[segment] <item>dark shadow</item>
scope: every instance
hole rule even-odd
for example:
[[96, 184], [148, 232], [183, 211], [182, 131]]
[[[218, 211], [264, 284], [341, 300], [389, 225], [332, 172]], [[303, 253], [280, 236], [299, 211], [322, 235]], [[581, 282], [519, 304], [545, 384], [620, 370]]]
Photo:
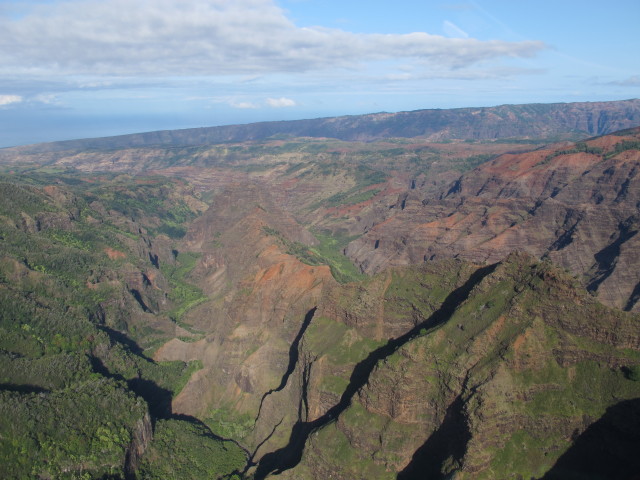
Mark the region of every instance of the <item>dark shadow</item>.
[[462, 411], [464, 403], [459, 395], [448, 408], [443, 421], [440, 426], [414, 454], [409, 464], [397, 476], [397, 480], [442, 480], [446, 477], [442, 473], [442, 466], [446, 459], [451, 458], [455, 461], [460, 461], [466, 452], [467, 445], [472, 436], [469, 430]]
[[625, 311], [631, 311], [636, 304], [640, 301], [640, 281], [634, 288], [630, 296], [629, 297], [625, 306], [623, 309]]
[[598, 287], [612, 274], [615, 269], [620, 252], [621, 246], [637, 234], [638, 230], [633, 228], [635, 224], [631, 221], [625, 221], [619, 225], [619, 233], [617, 239], [594, 255], [597, 265], [597, 272], [593, 279], [587, 286], [587, 290], [593, 292], [597, 291]]
[[235, 440], [219, 436], [209, 429], [206, 423], [195, 417], [189, 415], [183, 414], [171, 414], [168, 418], [173, 420], [177, 420], [187, 422], [202, 427], [205, 431], [205, 437], [211, 438], [220, 441], [225, 442], [229, 442], [233, 443], [243, 450], [248, 457], [249, 451]]
[[[244, 452], [247, 459], [247, 463], [251, 463], [251, 454], [243, 445], [236, 441], [237, 440], [222, 437], [212, 432], [208, 425], [197, 418], [189, 415], [181, 414], [171, 414], [168, 418], [175, 420], [183, 421], [200, 427], [205, 432], [203, 436], [209, 438], [211, 438], [223, 442], [229, 442], [234, 444]], [[232, 479], [240, 477], [241, 479], [244, 472], [236, 470], [221, 478], [218, 480]]]
[[398, 338], [389, 340], [385, 345], [373, 351], [363, 360], [355, 366], [349, 382], [338, 403], [332, 407], [322, 416], [311, 422], [303, 422], [299, 421], [293, 426], [288, 444], [276, 451], [265, 454], [259, 462], [253, 480], [263, 480], [269, 475], [273, 474], [277, 475], [296, 466], [300, 461], [308, 438], [311, 434], [334, 422], [342, 412], [350, 406], [353, 397], [368, 381], [371, 373], [380, 360], [387, 358], [406, 343], [421, 335], [432, 331], [446, 322], [451, 316], [459, 305], [466, 299], [473, 288], [484, 278], [496, 269], [497, 264], [477, 269], [463, 285], [452, 292], [432, 315]]
[[254, 459], [256, 455], [259, 450], [266, 442], [270, 440], [284, 420], [284, 416], [277, 424], [275, 424], [271, 432], [255, 447], [253, 452], [249, 456], [242, 475], [246, 474], [249, 469], [256, 465]]
[[173, 418], [171, 408], [172, 396], [172, 392], [159, 386], [153, 381], [142, 378], [134, 378], [127, 381], [128, 387], [135, 393], [146, 401], [149, 406], [149, 411], [153, 419], [168, 418]]
[[27, 384], [20, 384], [4, 383], [0, 383], [0, 391], [9, 391], [19, 393], [47, 393], [51, 391], [39, 386]]
[[[172, 401], [173, 395], [171, 391], [161, 387], [155, 382], [144, 378], [138, 377], [127, 379], [119, 373], [112, 373], [100, 358], [89, 354], [88, 358], [92, 367], [93, 371], [101, 375], [127, 384], [128, 388], [147, 403], [150, 416], [152, 429], [155, 431], [157, 419], [171, 419], [190, 423], [199, 426], [206, 437], [225, 442], [231, 442], [244, 451], [247, 459], [252, 458], [249, 451], [235, 440], [221, 437], [212, 432], [210, 428], [202, 421], [192, 416], [181, 414], [172, 414]], [[143, 351], [137, 343], [123, 333], [104, 326], [96, 326], [109, 335], [110, 340], [114, 343], [119, 343], [144, 360], [150, 362], [154, 362], [144, 355]], [[136, 472], [126, 460], [125, 480], [136, 480]], [[102, 480], [123, 480], [117, 476], [105, 476]], [[234, 472], [227, 477], [234, 479], [233, 475], [241, 476], [242, 472]]]
[[[159, 386], [155, 382], [141, 378], [135, 378], [127, 380], [121, 375], [111, 373], [101, 360], [94, 356], [90, 356], [89, 359], [94, 371], [106, 377], [125, 382], [129, 388], [137, 395], [143, 398], [148, 405], [153, 430], [155, 430], [155, 426], [158, 419], [169, 419], [182, 421], [197, 425], [205, 432], [204, 436], [220, 441], [233, 443], [245, 452], [247, 459], [251, 458], [250, 452], [243, 446], [233, 439], [228, 439], [217, 435], [202, 421], [194, 417], [183, 414], [173, 414], [171, 410], [172, 392]], [[125, 480], [136, 480], [136, 472], [132, 470], [126, 470]], [[234, 472], [228, 477], [232, 478], [234, 474], [241, 475], [241, 472]], [[113, 477], [113, 480], [120, 480], [120, 477]], [[112, 477], [104, 477], [110, 479]]]
[[260, 415], [263, 404], [267, 396], [280, 391], [284, 389], [291, 375], [295, 370], [299, 357], [299, 344], [313, 317], [318, 307], [315, 307], [310, 310], [306, 314], [301, 327], [291, 345], [289, 351], [289, 364], [278, 386], [274, 389], [267, 391], [263, 396], [254, 422], [257, 422]]
[[159, 258], [157, 254], [152, 254], [150, 251], [148, 255], [150, 261], [155, 268], [159, 269]]
[[141, 378], [126, 379], [120, 374], [115, 374], [110, 371], [98, 357], [92, 356], [88, 357], [94, 371], [106, 377], [125, 382], [130, 389], [137, 395], [141, 397], [147, 402], [154, 426], [156, 419], [163, 419], [172, 418], [171, 406], [172, 392], [157, 385], [155, 382]]
[[570, 448], [558, 460], [549, 472], [543, 476], [541, 480], [640, 480], [640, 397], [632, 400], [623, 401], [609, 408], [601, 418], [590, 426], [578, 437]]
[[138, 356], [145, 358], [143, 350], [138, 344], [124, 333], [103, 325], [96, 325], [96, 327], [104, 332], [109, 336], [110, 340], [114, 343], [119, 343], [127, 347], [130, 352]]
[[564, 233], [557, 237], [553, 244], [547, 249], [550, 251], [558, 251], [563, 249], [567, 247], [572, 244], [578, 227], [582, 221], [582, 217], [580, 216], [575, 220], [572, 218], [574, 215], [573, 211], [569, 211], [565, 216], [564, 225], [571, 223], [573, 224], [566, 229]]
[[140, 293], [137, 289], [131, 289], [130, 292], [145, 313], [153, 313], [151, 309], [146, 305]]

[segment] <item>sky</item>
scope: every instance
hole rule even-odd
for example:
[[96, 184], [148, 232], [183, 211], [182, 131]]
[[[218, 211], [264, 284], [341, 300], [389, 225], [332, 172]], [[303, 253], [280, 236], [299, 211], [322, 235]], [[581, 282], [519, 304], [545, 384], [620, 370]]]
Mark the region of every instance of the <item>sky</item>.
[[636, 26], [640, 15], [639, 0], [546, 0], [526, 1], [504, 0], [91, 0], [0, 0], [0, 147], [68, 139], [95, 137], [158, 130], [436, 108], [478, 107], [507, 104], [621, 100], [640, 97], [640, 37]]

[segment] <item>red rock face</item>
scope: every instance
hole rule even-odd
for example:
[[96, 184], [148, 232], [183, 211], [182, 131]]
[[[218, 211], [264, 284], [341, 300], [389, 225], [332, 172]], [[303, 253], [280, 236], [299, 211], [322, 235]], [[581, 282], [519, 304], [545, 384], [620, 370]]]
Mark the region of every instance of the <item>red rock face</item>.
[[464, 175], [440, 192], [424, 196], [417, 191], [405, 199], [395, 215], [376, 225], [366, 235], [351, 243], [346, 253], [367, 272], [377, 272], [388, 266], [420, 262], [442, 257], [458, 257], [477, 262], [497, 262], [514, 250], [523, 250], [537, 257], [548, 257], [580, 277], [591, 291], [595, 291], [603, 302], [623, 309], [637, 311], [640, 307], [640, 271], [635, 253], [640, 251], [640, 238], [637, 234], [640, 224], [640, 151], [632, 144], [640, 139], [640, 129], [623, 136], [613, 135], [596, 139], [577, 146], [573, 144], [521, 154], [504, 155]]
[[[266, 439], [280, 420], [282, 431], [291, 426], [293, 418], [282, 420], [281, 405], [296, 405], [300, 394], [299, 382], [291, 381], [271, 396], [264, 393], [276, 388], [289, 359], [289, 346], [300, 330], [299, 322], [318, 302], [326, 285], [334, 283], [328, 266], [309, 266], [285, 251], [281, 238], [294, 242], [316, 242], [309, 232], [300, 227], [291, 216], [276, 205], [269, 191], [247, 182], [232, 185], [215, 197], [209, 210], [193, 222], [185, 238], [188, 248], [203, 253], [190, 277], [212, 299], [189, 311], [188, 322], [207, 335], [200, 340], [191, 344], [175, 338], [156, 351], [157, 360], [200, 360], [204, 368], [192, 376], [189, 382], [172, 403], [172, 411], [205, 418], [217, 409], [230, 408], [235, 412], [251, 418], [251, 432], [243, 441], [253, 449]], [[274, 448], [268, 441], [261, 448]]]

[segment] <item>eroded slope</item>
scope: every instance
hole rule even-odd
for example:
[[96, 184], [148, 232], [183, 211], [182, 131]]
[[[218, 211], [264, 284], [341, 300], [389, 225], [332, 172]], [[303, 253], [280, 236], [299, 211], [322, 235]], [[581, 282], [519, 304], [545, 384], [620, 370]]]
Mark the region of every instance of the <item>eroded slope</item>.
[[[640, 334], [637, 316], [604, 307], [577, 286], [576, 281], [548, 263], [540, 265], [525, 255], [512, 255], [494, 270], [477, 270], [438, 305], [431, 290], [416, 284], [429, 285], [434, 277], [433, 271], [421, 269], [410, 274], [400, 272], [387, 289], [385, 316], [392, 316], [400, 310], [407, 316], [422, 308], [418, 332], [400, 336], [371, 351], [370, 355], [356, 366], [344, 391], [352, 395], [348, 406], [326, 421], [310, 419], [307, 446], [300, 463], [281, 473], [286, 478], [425, 478], [446, 478], [455, 472], [458, 478], [508, 478], [514, 474], [527, 478], [541, 478], [591, 425], [621, 402], [638, 397], [640, 386], [628, 373], [639, 362]], [[314, 330], [310, 328], [306, 345], [319, 364], [332, 356], [311, 340]], [[610, 434], [609, 440], [624, 449], [630, 440], [626, 434]], [[581, 471], [581, 463], [575, 460], [564, 465], [566, 475]], [[619, 471], [630, 475], [636, 467], [633, 459], [625, 459]], [[288, 464], [272, 461], [256, 478]], [[475, 271], [458, 263], [458, 273]], [[454, 264], [440, 267], [449, 272]], [[333, 405], [327, 412], [336, 414]]]
[[464, 175], [439, 193], [422, 194], [418, 191], [400, 197], [394, 215], [370, 229], [363, 237], [351, 243], [346, 253], [366, 271], [376, 272], [390, 265], [411, 264], [443, 257], [458, 257], [477, 262], [496, 262], [515, 250], [526, 251], [539, 258], [547, 257], [581, 277], [585, 285], [607, 304], [628, 310], [637, 310], [640, 276], [635, 253], [638, 249], [638, 207], [640, 187], [640, 132], [636, 129], [619, 134], [549, 149], [541, 149], [529, 153], [501, 156]]

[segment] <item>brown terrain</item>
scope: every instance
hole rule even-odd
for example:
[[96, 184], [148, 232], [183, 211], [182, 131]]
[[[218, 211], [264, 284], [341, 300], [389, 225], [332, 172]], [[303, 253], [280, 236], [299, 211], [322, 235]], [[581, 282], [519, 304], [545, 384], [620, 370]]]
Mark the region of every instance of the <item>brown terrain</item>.
[[480, 166], [439, 191], [426, 194], [417, 189], [400, 196], [391, 216], [376, 224], [364, 236], [348, 245], [347, 254], [366, 272], [377, 272], [391, 265], [404, 265], [446, 257], [463, 258], [474, 262], [493, 263], [515, 250], [525, 251], [539, 258], [547, 257], [576, 275], [605, 303], [627, 310], [638, 310], [640, 295], [640, 270], [636, 268], [640, 237], [635, 237], [639, 227], [640, 177], [640, 154], [637, 147], [616, 153], [615, 147], [640, 140], [640, 130], [636, 129], [620, 136], [612, 135], [585, 142], [587, 149], [596, 153], [576, 152], [573, 144], [521, 154], [507, 154]]
[[[435, 143], [433, 139], [523, 136], [528, 121], [534, 136], [549, 136], [560, 131], [556, 124], [571, 125], [571, 132], [607, 133], [638, 118], [638, 100], [618, 104], [574, 104], [564, 109], [533, 105], [523, 108], [464, 109], [468, 120], [451, 123], [457, 111], [426, 111], [333, 120], [337, 130], [349, 125], [376, 123], [378, 130], [352, 130], [352, 141], [397, 136], [412, 124], [417, 138], [352, 144], [324, 138], [204, 145], [210, 134], [234, 142], [242, 129], [199, 132], [202, 145], [186, 148], [186, 136], [157, 133], [122, 140], [127, 145], [110, 151], [71, 151], [85, 144], [69, 142], [57, 148], [5, 150], [3, 158], [13, 166], [45, 162], [48, 169], [73, 168], [90, 175], [105, 171], [179, 178], [189, 193], [184, 200], [194, 215], [183, 238], [150, 237], [124, 215], [119, 220], [141, 239], [123, 239], [129, 249], [152, 263], [146, 269], [123, 264], [127, 290], [136, 292], [134, 325], [153, 324], [164, 340], [153, 352], [153, 360], [200, 361], [203, 368], [195, 372], [171, 404], [171, 413], [200, 419], [216, 434], [235, 440], [247, 450], [249, 458], [244, 474], [258, 480], [274, 474], [286, 479], [413, 479], [578, 478], [597, 444], [593, 432], [606, 431], [608, 446], [595, 461], [603, 478], [625, 478], [639, 463], [629, 453], [637, 443], [639, 382], [633, 378], [640, 362], [640, 271], [637, 254], [640, 249], [640, 127], [575, 143], [565, 141], [542, 147], [528, 143], [466, 142]], [[175, 261], [179, 251], [197, 258], [186, 279], [201, 289], [204, 296], [175, 323], [154, 314], [167, 311], [168, 284], [160, 267]], [[322, 136], [331, 136], [333, 125], [327, 120], [304, 124]], [[173, 146], [146, 147], [127, 144], [163, 138]], [[114, 262], [124, 259], [121, 251], [106, 248], [103, 253]], [[441, 119], [441, 124], [415, 123], [415, 115]], [[273, 125], [263, 124], [251, 138], [273, 132]], [[36, 219], [24, 218], [25, 228], [36, 228]], [[70, 220], [52, 216], [47, 221], [64, 223]], [[530, 123], [540, 114], [548, 123]]]
[[[607, 391], [607, 371], [618, 371], [631, 360], [620, 352], [640, 350], [637, 318], [603, 308], [567, 273], [548, 264], [539, 265], [530, 254], [508, 255], [515, 249], [558, 262], [552, 255], [564, 249], [534, 251], [522, 246], [538, 245], [530, 234], [487, 247], [464, 243], [476, 257], [435, 251], [431, 258], [388, 255], [389, 262], [376, 268], [380, 272], [361, 283], [337, 284], [326, 267], [306, 265], [287, 252], [284, 242], [267, 231], [278, 230], [286, 242], [315, 243], [281, 204], [283, 198], [303, 197], [319, 190], [271, 171], [267, 190], [264, 178], [238, 179], [214, 196], [208, 212], [192, 224], [184, 245], [203, 254], [191, 277], [213, 299], [190, 311], [184, 321], [206, 334], [193, 344], [174, 338], [155, 353], [156, 360], [201, 360], [205, 368], [195, 374], [173, 404], [174, 411], [206, 419], [221, 419], [243, 425], [237, 436], [252, 454], [256, 479], [281, 470], [284, 478], [397, 478], [416, 478], [417, 471], [457, 471], [460, 478], [496, 478], [495, 470], [545, 473], [568, 446], [602, 415], [608, 393], [589, 403], [584, 376], [594, 369], [592, 389]], [[390, 236], [402, 238], [406, 225], [421, 231], [433, 228], [433, 246], [459, 237], [457, 213], [448, 217], [447, 206], [463, 212], [469, 203], [469, 228], [485, 228], [495, 236], [537, 215], [526, 213], [542, 199], [553, 199], [554, 188], [575, 178], [604, 177], [602, 172], [616, 165], [621, 177], [634, 179], [630, 165], [638, 162], [637, 150], [628, 150], [604, 159], [620, 140], [636, 140], [634, 134], [586, 142], [587, 147], [603, 148], [602, 155], [582, 152], [553, 155], [557, 151], [572, 150], [573, 144], [528, 153], [503, 155], [447, 185], [433, 222], [421, 223], [430, 204], [415, 199], [426, 186], [404, 187], [397, 177], [390, 177], [371, 200], [348, 206], [327, 208], [309, 215], [322, 225], [350, 215], [339, 227], [352, 231], [394, 199], [386, 219], [350, 245], [346, 252], [387, 228]], [[542, 448], [525, 462], [489, 454], [488, 450], [513, 452], [521, 448]], [[616, 191], [609, 194], [609, 202], [622, 199], [607, 213], [625, 219], [630, 215], [624, 200]], [[552, 243], [544, 234], [560, 232], [556, 225], [541, 231], [542, 216], [534, 228], [543, 246]], [[623, 398], [630, 398], [629, 382], [619, 373], [614, 387]], [[591, 193], [567, 197], [587, 212]], [[413, 229], [400, 244], [412, 252]], [[371, 251], [385, 259], [383, 238]], [[414, 262], [424, 266], [407, 271], [397, 267]], [[442, 310], [452, 317], [443, 325], [437, 323]], [[494, 271], [479, 266], [504, 260]], [[574, 411], [570, 397], [585, 403]], [[417, 327], [431, 329], [429, 335], [421, 336]], [[562, 210], [552, 218], [569, 216]]]

